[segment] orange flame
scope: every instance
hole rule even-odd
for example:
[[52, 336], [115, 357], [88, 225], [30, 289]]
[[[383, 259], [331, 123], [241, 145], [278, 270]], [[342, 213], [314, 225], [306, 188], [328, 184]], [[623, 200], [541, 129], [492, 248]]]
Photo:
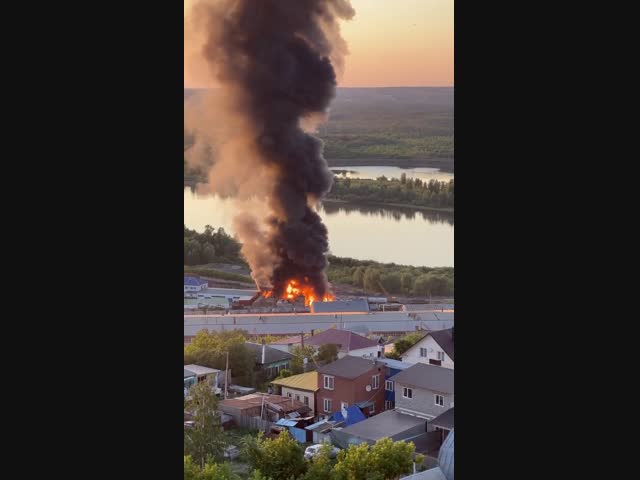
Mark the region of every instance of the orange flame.
[[[298, 280], [294, 279], [289, 280], [285, 289], [280, 298], [284, 300], [295, 301], [301, 296], [303, 296], [305, 306], [310, 306], [318, 297], [313, 287], [307, 284], [308, 279], [305, 277], [305, 281], [301, 284]], [[335, 297], [331, 294], [327, 292], [322, 299], [322, 301], [329, 302], [335, 300]], [[273, 291], [265, 291], [261, 293], [263, 297], [268, 298], [273, 297]]]

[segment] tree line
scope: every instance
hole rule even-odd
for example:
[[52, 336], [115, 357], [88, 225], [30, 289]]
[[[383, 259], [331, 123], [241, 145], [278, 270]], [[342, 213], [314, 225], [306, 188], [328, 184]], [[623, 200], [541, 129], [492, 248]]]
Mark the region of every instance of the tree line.
[[236, 261], [241, 260], [240, 255], [241, 244], [221, 227], [216, 230], [212, 226], [207, 225], [202, 233], [189, 229], [184, 224], [184, 264], [189, 266], [206, 264], [218, 261]]
[[432, 179], [427, 182], [417, 178], [407, 178], [404, 172], [399, 179], [388, 179], [383, 176], [375, 180], [365, 179], [334, 177], [334, 184], [327, 198], [353, 202], [398, 204], [438, 208], [454, 208], [454, 180], [447, 181], [439, 181]]

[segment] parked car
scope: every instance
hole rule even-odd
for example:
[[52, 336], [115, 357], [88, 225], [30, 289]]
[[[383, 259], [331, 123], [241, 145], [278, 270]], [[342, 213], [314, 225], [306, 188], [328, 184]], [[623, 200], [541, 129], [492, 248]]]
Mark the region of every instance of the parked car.
[[[320, 451], [324, 444], [317, 444], [309, 446], [305, 450], [304, 457], [307, 459], [311, 459], [315, 457]], [[329, 454], [330, 458], [335, 458], [340, 450], [339, 448], [329, 446], [331, 449]]]

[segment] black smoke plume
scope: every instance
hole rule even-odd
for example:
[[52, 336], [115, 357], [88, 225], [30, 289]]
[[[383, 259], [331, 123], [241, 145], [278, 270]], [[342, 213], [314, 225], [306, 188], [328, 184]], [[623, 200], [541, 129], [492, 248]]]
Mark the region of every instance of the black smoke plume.
[[[195, 28], [199, 28], [203, 39], [202, 55], [221, 92], [217, 96], [224, 99], [224, 113], [216, 117], [218, 121], [228, 121], [220, 154], [210, 174], [214, 190], [230, 196], [246, 199], [258, 197], [263, 200], [259, 208], [245, 208], [235, 221], [235, 229], [244, 245], [243, 252], [250, 264], [253, 276], [259, 288], [273, 290], [278, 297], [292, 277], [311, 286], [320, 299], [328, 292], [327, 276], [328, 231], [314, 208], [332, 187], [332, 175], [322, 154], [322, 141], [308, 133], [308, 125], [323, 119], [335, 94], [336, 76], [334, 65], [341, 66], [346, 47], [339, 34], [338, 19], [351, 19], [355, 13], [348, 0], [206, 0], [196, 4], [192, 12]], [[234, 178], [233, 170], [244, 178]]]

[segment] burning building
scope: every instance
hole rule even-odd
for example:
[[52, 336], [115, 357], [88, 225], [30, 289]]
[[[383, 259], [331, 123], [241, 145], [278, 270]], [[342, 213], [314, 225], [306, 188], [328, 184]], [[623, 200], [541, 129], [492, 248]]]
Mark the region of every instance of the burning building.
[[[197, 123], [196, 140], [205, 143], [216, 137], [216, 158], [209, 172], [209, 187], [219, 195], [236, 199], [239, 212], [234, 221], [234, 229], [243, 245], [242, 252], [250, 265], [253, 279], [265, 298], [295, 300], [301, 296], [308, 307], [314, 300], [332, 301], [333, 297], [326, 275], [328, 247], [328, 232], [316, 210], [317, 205], [330, 190], [333, 177], [322, 154], [323, 142], [311, 134], [320, 122], [325, 119], [336, 88], [336, 67], [341, 65], [347, 47], [339, 34], [338, 19], [351, 19], [355, 13], [347, 0], [201, 0], [195, 4], [189, 17], [192, 22], [188, 27], [199, 33], [201, 54], [216, 85], [216, 114], [208, 117], [210, 121]], [[190, 116], [185, 113], [185, 128]], [[196, 153], [207, 149], [193, 148]]]

